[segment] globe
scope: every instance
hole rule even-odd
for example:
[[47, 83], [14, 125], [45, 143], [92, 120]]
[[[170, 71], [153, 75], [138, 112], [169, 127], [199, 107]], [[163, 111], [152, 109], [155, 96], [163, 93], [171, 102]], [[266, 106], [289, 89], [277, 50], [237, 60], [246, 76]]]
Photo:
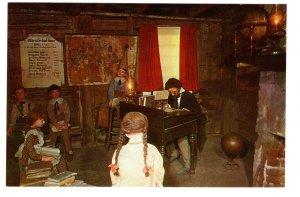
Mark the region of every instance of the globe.
[[239, 17], [235, 18], [233, 22], [240, 25], [242, 27], [238, 30], [242, 36], [244, 40], [249, 41], [250, 33], [250, 26], [253, 26], [253, 40], [256, 46], [263, 45], [267, 31], [268, 15], [268, 14], [263, 8], [259, 7], [249, 6], [251, 7], [246, 6], [248, 7], [241, 9], [239, 13]]
[[238, 134], [234, 132], [230, 132], [222, 136], [221, 141], [221, 146], [223, 151], [226, 155], [232, 159], [236, 158], [237, 157], [242, 157], [245, 155], [246, 151], [246, 147], [244, 139]]

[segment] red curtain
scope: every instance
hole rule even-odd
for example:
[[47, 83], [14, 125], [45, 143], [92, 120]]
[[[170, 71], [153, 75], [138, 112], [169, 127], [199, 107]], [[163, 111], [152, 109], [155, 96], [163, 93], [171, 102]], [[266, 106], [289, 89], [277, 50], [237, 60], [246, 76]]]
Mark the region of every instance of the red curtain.
[[197, 35], [196, 26], [194, 25], [183, 25], [180, 29], [180, 56], [179, 63], [180, 61], [179, 70], [180, 81], [182, 82], [184, 88], [189, 91], [192, 90], [198, 90], [199, 88], [198, 76], [197, 55]]
[[140, 26], [139, 36], [138, 59], [138, 91], [144, 91], [148, 92], [158, 90], [163, 90], [163, 84], [161, 66], [160, 61], [158, 41], [157, 25], [151, 24], [144, 24]]

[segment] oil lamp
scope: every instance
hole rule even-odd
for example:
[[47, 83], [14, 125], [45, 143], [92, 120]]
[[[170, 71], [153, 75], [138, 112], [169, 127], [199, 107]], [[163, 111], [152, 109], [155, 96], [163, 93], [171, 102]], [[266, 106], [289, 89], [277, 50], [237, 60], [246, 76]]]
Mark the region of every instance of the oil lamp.
[[264, 51], [263, 49], [261, 54], [273, 55], [280, 54], [284, 54], [285, 52], [279, 45], [279, 43], [280, 39], [284, 37], [286, 34], [285, 30], [283, 29], [285, 21], [285, 17], [284, 10], [285, 9], [284, 5], [279, 5], [275, 4], [277, 5], [273, 5], [269, 18], [269, 28], [266, 36], [268, 40], [268, 42], [267, 46]]
[[133, 102], [135, 94], [135, 82], [133, 78], [131, 73], [129, 73], [128, 77], [125, 83], [125, 94], [127, 98], [128, 96], [129, 101], [132, 102]]
[[281, 5], [277, 5], [277, 4], [273, 6], [271, 11], [270, 16], [269, 18], [271, 27], [277, 29], [281, 28], [283, 24], [283, 14], [284, 16], [283, 10]]

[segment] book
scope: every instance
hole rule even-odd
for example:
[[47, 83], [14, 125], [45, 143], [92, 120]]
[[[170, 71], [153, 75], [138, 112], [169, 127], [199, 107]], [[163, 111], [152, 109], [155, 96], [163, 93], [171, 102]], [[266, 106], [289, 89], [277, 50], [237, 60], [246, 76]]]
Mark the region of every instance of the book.
[[169, 95], [169, 94], [168, 90], [162, 90], [160, 91], [156, 91], [154, 92], [155, 96], [155, 100], [167, 100]]
[[76, 172], [64, 171], [64, 172], [48, 177], [48, 181], [57, 182], [57, 183], [62, 181], [72, 176], [78, 175], [77, 174]]
[[51, 171], [53, 166], [52, 167], [52, 163], [50, 162], [34, 162], [36, 163], [32, 163], [28, 165], [26, 172], [26, 174], [30, 174], [46, 171]]
[[47, 180], [47, 178], [40, 178], [38, 179], [28, 179], [30, 180], [20, 182], [20, 186], [24, 187], [27, 186], [43, 186], [44, 184]]
[[72, 184], [75, 180], [75, 176], [70, 176], [72, 177], [69, 177], [59, 182], [55, 182], [47, 180], [44, 185], [45, 186], [62, 186], [66, 185], [68, 186]]
[[25, 177], [28, 179], [33, 179], [42, 178], [49, 177], [51, 175], [51, 171], [50, 170], [48, 171], [43, 171], [35, 173], [29, 174]]
[[164, 108], [164, 112], [168, 113], [175, 112], [184, 111], [182, 109], [172, 108]]
[[51, 171], [53, 169], [51, 168], [40, 168], [42, 169], [38, 169], [30, 170], [26, 171], [27, 176], [28, 175], [31, 174], [35, 174], [41, 172], [47, 171]]
[[60, 156], [60, 150], [59, 148], [47, 147], [42, 147], [40, 151], [40, 154], [47, 156], [58, 157]]
[[82, 180], [76, 180], [71, 184], [68, 186], [73, 187], [78, 187], [84, 184], [84, 181]]
[[[62, 129], [58, 129], [52, 124], [50, 124], [50, 129], [51, 127], [52, 132], [58, 132], [62, 131]], [[58, 121], [57, 123], [61, 125], [64, 125], [64, 121]], [[70, 127], [70, 124], [67, 125]]]
[[139, 105], [149, 107], [153, 107], [154, 105], [154, 100], [155, 96], [153, 95], [145, 95], [140, 97], [139, 98]]

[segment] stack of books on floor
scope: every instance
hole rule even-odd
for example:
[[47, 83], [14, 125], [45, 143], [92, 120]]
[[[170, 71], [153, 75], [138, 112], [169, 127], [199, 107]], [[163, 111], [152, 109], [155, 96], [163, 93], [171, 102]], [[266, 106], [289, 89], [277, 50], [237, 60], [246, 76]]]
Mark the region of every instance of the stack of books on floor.
[[96, 187], [94, 185], [90, 185], [86, 183], [82, 180], [75, 180], [71, 185], [67, 185], [65, 186], [72, 187]]
[[21, 171], [20, 176], [20, 186], [40, 186], [44, 184], [44, 183], [51, 174], [52, 172], [52, 166], [51, 162], [35, 162], [37, 163], [32, 163], [23, 171]]
[[36, 162], [28, 165], [26, 172], [26, 178], [29, 179], [45, 178], [50, 176], [52, 170], [52, 166], [51, 162]]
[[48, 178], [44, 185], [45, 186], [56, 186], [58, 187], [67, 185], [71, 185], [75, 180], [75, 175], [77, 175], [77, 173], [75, 172], [66, 171], [49, 177]]
[[81, 180], [75, 180], [75, 176], [78, 174], [75, 172], [66, 171], [49, 177], [48, 178], [44, 185], [45, 186], [63, 187], [67, 186], [74, 187], [82, 187], [93, 186], [88, 184]]

